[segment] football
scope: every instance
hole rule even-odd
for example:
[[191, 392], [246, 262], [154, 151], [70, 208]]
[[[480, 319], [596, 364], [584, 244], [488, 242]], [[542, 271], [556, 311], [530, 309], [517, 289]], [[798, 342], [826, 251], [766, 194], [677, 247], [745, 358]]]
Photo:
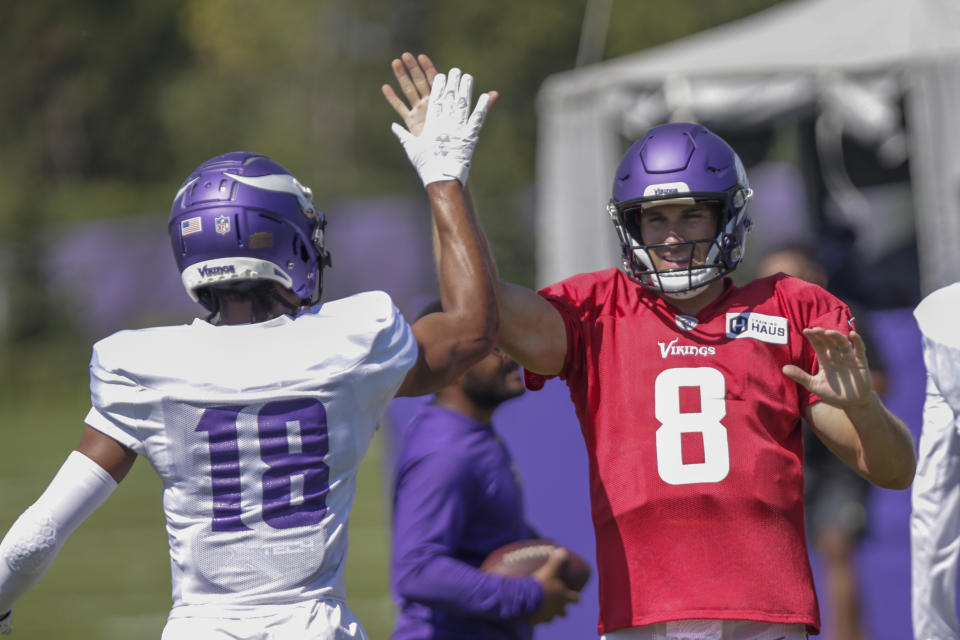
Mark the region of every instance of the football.
[[[512, 576], [530, 575], [545, 563], [549, 555], [558, 545], [548, 539], [533, 539], [513, 542], [496, 549], [488, 555], [480, 566], [481, 570], [499, 575]], [[578, 591], [582, 590], [591, 575], [591, 568], [583, 558], [571, 550], [567, 549], [569, 556], [561, 572], [560, 576], [569, 588]]]

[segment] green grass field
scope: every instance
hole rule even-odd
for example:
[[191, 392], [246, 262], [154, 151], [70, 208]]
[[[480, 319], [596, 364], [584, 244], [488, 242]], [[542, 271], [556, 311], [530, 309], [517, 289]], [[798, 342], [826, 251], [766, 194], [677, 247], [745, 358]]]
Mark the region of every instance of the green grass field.
[[[170, 580], [168, 552], [160, 500], [161, 484], [149, 463], [141, 458], [111, 498], [69, 538], [49, 572], [15, 607], [15, 637], [24, 640], [50, 640], [57, 637], [75, 640], [134, 640], [159, 639], [170, 604]], [[6, 352], [8, 379], [0, 395], [0, 531], [4, 534], [19, 514], [37, 498], [78, 441], [89, 404], [86, 374], [87, 353], [72, 349], [35, 357], [27, 367], [9, 367], [12, 355]], [[348, 602], [373, 639], [385, 639], [393, 625], [394, 610], [388, 591], [389, 529], [381, 466], [384, 434], [378, 434], [360, 471], [357, 496], [350, 523], [350, 550], [346, 571]]]

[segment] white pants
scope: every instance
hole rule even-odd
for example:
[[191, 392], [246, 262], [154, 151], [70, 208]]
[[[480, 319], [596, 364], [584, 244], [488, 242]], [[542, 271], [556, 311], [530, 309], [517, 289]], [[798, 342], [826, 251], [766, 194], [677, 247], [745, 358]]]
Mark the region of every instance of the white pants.
[[801, 624], [781, 624], [751, 621], [727, 620], [684, 620], [658, 623], [614, 631], [601, 636], [601, 640], [808, 640], [806, 626]]
[[162, 634], [163, 640], [368, 640], [366, 632], [351, 611], [341, 602], [327, 600], [294, 604], [250, 607], [248, 611], [238, 610], [217, 610], [211, 607], [196, 608], [190, 607], [178, 607], [172, 611]]

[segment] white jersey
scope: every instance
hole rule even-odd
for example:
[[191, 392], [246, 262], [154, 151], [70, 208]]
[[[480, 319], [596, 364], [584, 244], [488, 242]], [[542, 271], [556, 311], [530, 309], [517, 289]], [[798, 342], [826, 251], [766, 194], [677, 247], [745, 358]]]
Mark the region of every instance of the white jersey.
[[284, 316], [259, 324], [215, 326], [199, 319], [188, 325], [119, 332], [95, 344], [91, 366], [92, 405], [85, 422], [149, 459], [164, 482], [163, 501], [171, 554], [174, 612], [185, 615], [320, 599], [343, 600], [348, 517], [354, 496], [356, 472], [386, 407], [417, 358], [417, 346], [411, 329], [384, 292], [371, 292], [320, 305], [293, 318]]
[[960, 303], [960, 282], [933, 292], [920, 303], [914, 313], [923, 337], [924, 360], [927, 372], [927, 390], [923, 413], [923, 426], [919, 444], [918, 466], [912, 489], [911, 538], [913, 624], [915, 637], [924, 640], [946, 640], [960, 637], [956, 606], [958, 551], [960, 547], [960, 333], [955, 325]]

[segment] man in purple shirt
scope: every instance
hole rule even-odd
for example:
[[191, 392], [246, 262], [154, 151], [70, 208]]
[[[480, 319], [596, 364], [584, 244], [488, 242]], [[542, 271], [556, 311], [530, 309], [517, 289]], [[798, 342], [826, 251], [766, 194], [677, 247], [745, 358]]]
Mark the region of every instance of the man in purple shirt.
[[[577, 600], [577, 593], [568, 589], [557, 575], [567, 555], [559, 551], [531, 577], [505, 577], [484, 572], [477, 568], [491, 551], [510, 542], [537, 537], [525, 522], [521, 486], [509, 453], [491, 425], [492, 414], [501, 403], [522, 394], [525, 388], [518, 365], [497, 349], [475, 365], [454, 384], [439, 391], [432, 403], [424, 407], [402, 433], [394, 486], [392, 585], [400, 609], [392, 640], [451, 639], [518, 640], [531, 638], [533, 625], [563, 614], [566, 603]], [[420, 316], [439, 310], [439, 303], [433, 303]]]

